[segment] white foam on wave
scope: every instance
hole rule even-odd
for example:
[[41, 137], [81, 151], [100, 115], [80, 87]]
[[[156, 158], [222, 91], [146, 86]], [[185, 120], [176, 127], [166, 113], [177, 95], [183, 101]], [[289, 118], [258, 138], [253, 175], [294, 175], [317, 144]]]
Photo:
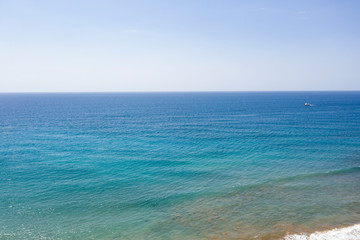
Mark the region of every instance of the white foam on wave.
[[336, 228], [332, 230], [325, 231], [312, 233], [313, 234], [307, 235], [295, 234], [286, 236], [283, 240], [360, 240], [360, 224], [359, 224], [348, 227], [342, 228]]

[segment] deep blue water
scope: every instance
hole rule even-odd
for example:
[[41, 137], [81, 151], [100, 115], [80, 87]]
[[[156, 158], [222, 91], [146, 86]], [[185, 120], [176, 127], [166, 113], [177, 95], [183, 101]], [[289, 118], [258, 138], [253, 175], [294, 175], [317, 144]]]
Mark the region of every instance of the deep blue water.
[[[230, 93], [149, 93], [39, 94], [0, 94], [0, 239], [201, 239], [278, 238], [289, 232], [308, 231], [360, 222], [360, 92], [236, 92]], [[313, 103], [311, 107], [304, 106], [304, 102]]]

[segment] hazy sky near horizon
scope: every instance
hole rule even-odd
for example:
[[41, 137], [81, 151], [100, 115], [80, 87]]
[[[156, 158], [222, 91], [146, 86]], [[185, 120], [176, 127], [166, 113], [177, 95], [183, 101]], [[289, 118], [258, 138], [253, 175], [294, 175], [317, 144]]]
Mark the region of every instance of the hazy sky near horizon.
[[113, 0], [94, 1], [90, 0], [37, 0], [0, 0], [0, 92], [69, 92], [136, 91], [243, 91], [290, 90], [360, 90], [360, 1], [354, 0], [304, 0], [300, 1], [278, 0], [244, 0], [193, 0], [157, 1], [133, 0], [129, 1]]

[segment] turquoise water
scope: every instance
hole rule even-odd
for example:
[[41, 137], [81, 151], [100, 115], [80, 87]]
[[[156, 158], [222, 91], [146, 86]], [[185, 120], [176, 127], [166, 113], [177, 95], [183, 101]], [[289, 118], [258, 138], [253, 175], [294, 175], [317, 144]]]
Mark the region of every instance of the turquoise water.
[[[73, 94], [0, 94], [0, 239], [243, 239], [276, 239], [288, 233], [317, 230], [360, 223], [360, 92], [287, 92], [255, 93], [153, 93]], [[313, 103], [311, 107], [304, 106], [304, 102]]]

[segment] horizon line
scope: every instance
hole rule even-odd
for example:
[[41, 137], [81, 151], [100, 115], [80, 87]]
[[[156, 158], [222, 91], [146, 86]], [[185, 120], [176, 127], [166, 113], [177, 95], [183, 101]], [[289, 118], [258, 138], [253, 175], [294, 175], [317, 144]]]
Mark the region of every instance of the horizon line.
[[360, 89], [356, 90], [238, 90], [232, 91], [228, 90], [212, 91], [204, 91], [200, 90], [194, 91], [98, 91], [100, 92], [92, 91], [58, 91], [60, 92], [52, 91], [42, 91], [38, 92], [34, 91], [25, 92], [18, 91], [20, 92], [0, 92], [0, 94], [68, 94], [82, 94], [93, 93], [97, 94], [108, 93], [248, 93], [253, 93], [260, 92], [258, 93], [275, 92], [360, 92]]

